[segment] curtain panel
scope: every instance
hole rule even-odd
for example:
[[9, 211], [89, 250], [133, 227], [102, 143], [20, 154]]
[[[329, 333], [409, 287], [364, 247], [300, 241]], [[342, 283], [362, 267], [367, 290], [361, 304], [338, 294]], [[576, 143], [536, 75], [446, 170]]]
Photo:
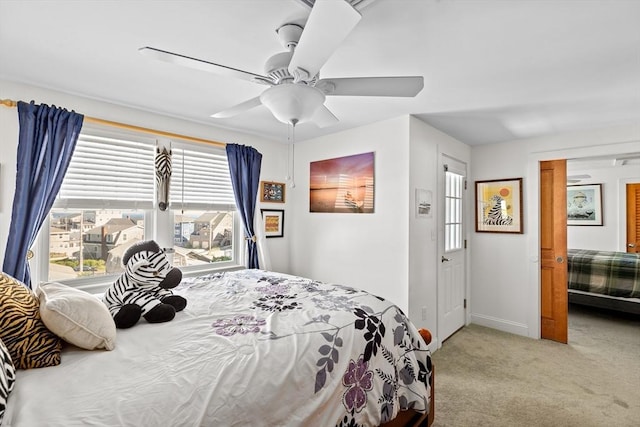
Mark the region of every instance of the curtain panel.
[[235, 144], [227, 144], [226, 149], [232, 185], [236, 202], [236, 206], [240, 215], [244, 228], [247, 245], [247, 268], [259, 268], [259, 257], [255, 227], [254, 217], [257, 199], [260, 175], [262, 154], [252, 147]]
[[27, 259], [27, 254], [51, 208], [58, 193], [73, 153], [85, 117], [72, 111], [42, 104], [36, 105], [32, 103], [18, 102], [19, 133], [17, 159], [16, 188], [14, 196], [10, 227], [3, 266], [3, 271], [24, 283], [31, 289], [31, 276]]

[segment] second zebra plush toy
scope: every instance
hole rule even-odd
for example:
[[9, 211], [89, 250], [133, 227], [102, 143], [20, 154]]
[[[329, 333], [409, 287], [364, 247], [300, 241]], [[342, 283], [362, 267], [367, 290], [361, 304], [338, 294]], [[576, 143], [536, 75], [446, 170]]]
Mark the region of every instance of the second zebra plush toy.
[[171, 266], [165, 254], [156, 242], [152, 240], [135, 243], [126, 251], [123, 257], [123, 262], [125, 270], [119, 279], [108, 288], [103, 297], [103, 301], [109, 309], [117, 328], [129, 328], [135, 325], [142, 316], [150, 323], [158, 323], [170, 321], [174, 318], [177, 311], [181, 311], [186, 307], [187, 301], [182, 296], [174, 295], [171, 289], [177, 286], [183, 277], [180, 270]]

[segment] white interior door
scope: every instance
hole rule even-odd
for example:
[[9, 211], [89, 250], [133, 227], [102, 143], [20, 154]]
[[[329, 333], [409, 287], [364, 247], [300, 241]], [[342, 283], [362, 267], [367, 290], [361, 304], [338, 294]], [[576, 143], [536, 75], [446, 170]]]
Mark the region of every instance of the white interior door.
[[465, 291], [466, 275], [466, 247], [464, 218], [466, 194], [466, 164], [446, 156], [440, 156], [442, 177], [440, 186], [442, 204], [440, 226], [442, 232], [439, 244], [438, 299], [438, 337], [442, 342], [466, 324], [466, 295]]

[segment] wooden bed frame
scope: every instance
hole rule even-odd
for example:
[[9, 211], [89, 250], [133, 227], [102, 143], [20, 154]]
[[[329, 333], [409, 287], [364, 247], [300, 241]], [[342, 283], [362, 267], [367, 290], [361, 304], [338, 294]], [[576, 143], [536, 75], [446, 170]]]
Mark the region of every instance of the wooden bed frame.
[[[434, 420], [435, 412], [434, 386], [435, 384], [435, 366], [432, 364], [432, 373], [430, 383], [430, 406], [428, 414], [424, 414], [411, 410], [400, 412], [396, 418], [389, 422], [381, 425], [381, 427], [427, 427], [432, 425]], [[427, 345], [432, 341], [432, 336], [429, 330], [425, 329], [419, 329], [420, 334]]]

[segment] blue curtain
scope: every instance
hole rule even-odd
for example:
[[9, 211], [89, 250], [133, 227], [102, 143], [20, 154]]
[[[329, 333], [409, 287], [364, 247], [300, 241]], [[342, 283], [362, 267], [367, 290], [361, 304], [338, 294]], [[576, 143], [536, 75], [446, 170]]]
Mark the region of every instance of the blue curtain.
[[3, 266], [3, 271], [21, 281], [31, 288], [31, 277], [27, 258], [27, 254], [51, 208], [58, 193], [71, 158], [82, 126], [84, 116], [55, 106], [37, 105], [30, 103], [18, 102], [19, 133], [17, 159], [16, 189], [14, 197], [11, 221]]
[[242, 145], [232, 144], [227, 144], [226, 149], [231, 178], [231, 181], [234, 192], [237, 207], [243, 223], [247, 244], [248, 253], [247, 268], [259, 268], [258, 251], [254, 228], [254, 214], [256, 205], [261, 165], [262, 154], [258, 152], [255, 148]]

